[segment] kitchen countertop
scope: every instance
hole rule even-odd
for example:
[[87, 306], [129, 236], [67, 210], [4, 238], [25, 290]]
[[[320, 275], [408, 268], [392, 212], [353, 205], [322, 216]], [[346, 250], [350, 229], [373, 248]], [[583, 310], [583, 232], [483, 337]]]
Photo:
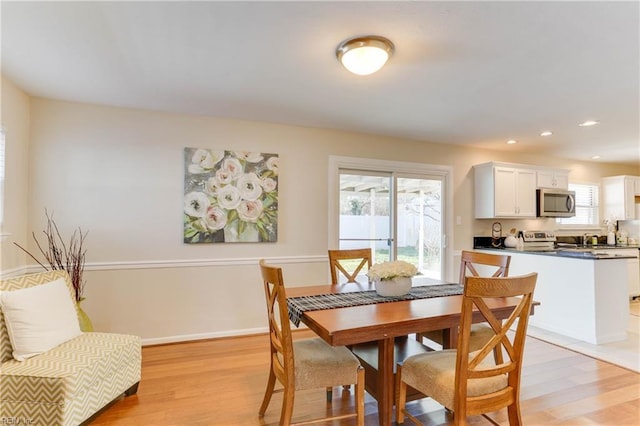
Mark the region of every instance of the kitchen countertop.
[[588, 246], [584, 247], [580, 246], [576, 247], [561, 247], [542, 251], [500, 247], [474, 247], [474, 249], [502, 251], [517, 253], [561, 257], [597, 260], [634, 258], [638, 257], [636, 253], [625, 255], [618, 253], [606, 253], [607, 250], [614, 249], [639, 249], [640, 247], [636, 246]]

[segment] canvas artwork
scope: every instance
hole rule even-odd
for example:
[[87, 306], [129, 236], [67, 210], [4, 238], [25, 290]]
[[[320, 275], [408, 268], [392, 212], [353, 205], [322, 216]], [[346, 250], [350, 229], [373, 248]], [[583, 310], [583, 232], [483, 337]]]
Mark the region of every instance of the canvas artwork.
[[184, 148], [184, 243], [270, 242], [277, 242], [278, 192], [278, 154], [237, 151], [228, 151], [199, 148]]

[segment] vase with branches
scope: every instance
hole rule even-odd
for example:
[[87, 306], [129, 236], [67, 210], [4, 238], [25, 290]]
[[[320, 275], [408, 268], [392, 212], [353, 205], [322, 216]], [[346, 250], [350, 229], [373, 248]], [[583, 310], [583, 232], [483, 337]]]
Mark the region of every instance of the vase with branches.
[[56, 223], [53, 218], [53, 214], [50, 214], [45, 208], [45, 213], [47, 220], [46, 229], [42, 231], [46, 239], [46, 243], [41, 243], [35, 232], [31, 232], [40, 254], [45, 258], [43, 263], [34, 255], [21, 245], [15, 242], [13, 243], [17, 246], [47, 271], [52, 270], [65, 270], [69, 274], [75, 293], [75, 297], [77, 304], [84, 299], [83, 294], [85, 283], [83, 276], [84, 271], [86, 250], [84, 246], [85, 239], [88, 232], [84, 232], [79, 228], [73, 232], [67, 244], [63, 238]]

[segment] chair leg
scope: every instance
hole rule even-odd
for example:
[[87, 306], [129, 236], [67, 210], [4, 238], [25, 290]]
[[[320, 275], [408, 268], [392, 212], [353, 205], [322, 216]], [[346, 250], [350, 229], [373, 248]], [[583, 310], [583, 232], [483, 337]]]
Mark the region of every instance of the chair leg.
[[131, 396], [136, 394], [138, 389], [139, 383], [140, 382], [137, 382], [129, 388], [124, 392], [125, 396]]
[[522, 425], [521, 414], [519, 405], [518, 401], [515, 401], [515, 402], [507, 407], [508, 411], [508, 415], [509, 421], [510, 426], [518, 426]]
[[331, 387], [327, 387], [326, 390], [326, 399], [329, 404], [332, 402], [333, 388]]
[[275, 387], [276, 377], [272, 369], [270, 369], [269, 377], [268, 380], [263, 401], [259, 410], [259, 417], [263, 417], [270, 402], [271, 397], [273, 393], [274, 387]]
[[295, 391], [292, 386], [285, 387], [283, 396], [282, 411], [281, 410], [280, 426], [287, 426], [291, 424], [291, 420], [293, 411]]
[[465, 415], [459, 415], [455, 412], [453, 412], [454, 419], [454, 426], [467, 426], [467, 420]]
[[357, 413], [357, 426], [364, 426], [364, 419], [365, 415], [364, 410], [365, 406], [364, 402], [365, 396], [365, 387], [364, 383], [365, 377], [364, 372], [364, 368], [360, 365], [357, 372], [357, 379], [355, 387], [356, 415]]
[[396, 424], [404, 424], [404, 412], [406, 401], [406, 389], [407, 385], [402, 380], [401, 376], [402, 366], [398, 363], [396, 373], [395, 386], [397, 394], [396, 395]]

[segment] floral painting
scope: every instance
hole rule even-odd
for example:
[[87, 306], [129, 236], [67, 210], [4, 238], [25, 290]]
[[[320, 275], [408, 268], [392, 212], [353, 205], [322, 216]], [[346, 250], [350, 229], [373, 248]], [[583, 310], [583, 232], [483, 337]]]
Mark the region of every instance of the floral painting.
[[277, 242], [278, 190], [278, 155], [253, 152], [215, 150], [199, 148], [185, 148], [184, 153], [185, 170], [184, 183], [184, 243], [254, 242]]

